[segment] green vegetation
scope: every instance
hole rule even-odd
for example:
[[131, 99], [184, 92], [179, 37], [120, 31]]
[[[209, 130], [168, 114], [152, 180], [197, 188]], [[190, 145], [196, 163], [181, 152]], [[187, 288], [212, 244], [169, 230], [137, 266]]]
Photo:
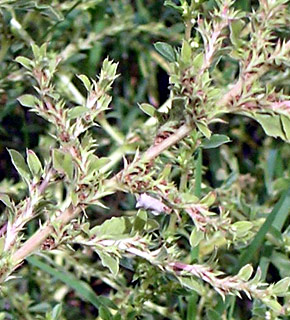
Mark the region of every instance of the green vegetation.
[[290, 101], [289, 72], [290, 44], [288, 27], [290, 22], [289, 0], [264, 0], [259, 2], [222, 0], [212, 1], [98, 0], [48, 1], [0, 0], [1, 26], [0, 73], [1, 128], [0, 195], [1, 204], [0, 227], [0, 320], [37, 319], [55, 320], [76, 319], [120, 320], [124, 319], [229, 320], [290, 319], [290, 217]]

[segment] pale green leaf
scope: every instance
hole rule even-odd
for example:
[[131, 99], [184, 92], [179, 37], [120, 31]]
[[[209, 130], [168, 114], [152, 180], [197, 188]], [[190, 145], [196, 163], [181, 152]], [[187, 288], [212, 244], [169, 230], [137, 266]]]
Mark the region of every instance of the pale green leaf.
[[196, 124], [200, 132], [208, 139], [210, 139], [211, 136], [211, 132], [207, 125], [203, 122], [199, 121], [197, 121]]
[[89, 79], [86, 75], [77, 75], [77, 77], [81, 80], [85, 87], [87, 91], [90, 91], [91, 89], [91, 83]]
[[96, 251], [100, 258], [103, 266], [109, 268], [109, 269], [115, 277], [116, 276], [119, 270], [119, 259], [113, 257], [106, 252], [99, 250], [96, 249]]
[[200, 241], [204, 239], [204, 232], [203, 232], [200, 230], [196, 228], [195, 227], [192, 231], [189, 239], [191, 247], [196, 247], [200, 242]]
[[152, 105], [145, 103], [141, 103], [143, 104], [139, 104], [139, 108], [146, 114], [152, 117], [155, 115], [156, 110]]
[[38, 99], [34, 96], [29, 94], [25, 94], [21, 96], [16, 99], [20, 102], [20, 104], [26, 107], [33, 107], [37, 105], [38, 103]]
[[85, 107], [79, 106], [73, 108], [68, 111], [68, 118], [71, 119], [75, 119], [81, 117], [89, 111], [89, 109]]
[[22, 56], [18, 56], [15, 60], [17, 62], [27, 69], [30, 70], [32, 66], [32, 62], [31, 60], [27, 58]]
[[252, 275], [253, 271], [253, 267], [249, 264], [248, 264], [244, 266], [239, 272], [237, 276], [238, 276], [238, 278], [244, 281], [248, 281]]
[[27, 150], [27, 160], [28, 166], [32, 174], [32, 175], [36, 175], [36, 176], [41, 174], [43, 169], [40, 161], [36, 154], [31, 150]]
[[7, 151], [9, 152], [13, 164], [16, 169], [21, 177], [26, 181], [26, 179], [30, 180], [30, 171], [23, 157], [18, 151], [11, 149]]

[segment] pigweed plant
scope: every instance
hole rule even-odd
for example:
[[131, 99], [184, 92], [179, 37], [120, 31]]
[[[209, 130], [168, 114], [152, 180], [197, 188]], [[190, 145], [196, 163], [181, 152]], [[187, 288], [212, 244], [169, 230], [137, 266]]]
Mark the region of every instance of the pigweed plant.
[[[6, 205], [1, 217], [1, 261], [0, 270], [2, 305], [1, 319], [165, 319], [290, 319], [289, 269], [290, 230], [287, 226], [290, 203], [289, 167], [282, 162], [289, 156], [290, 128], [289, 64], [290, 41], [286, 39], [289, 11], [285, 0], [262, 0], [253, 11], [238, 10], [233, 1], [219, 0], [214, 3], [180, 0], [180, 2], [165, 1], [165, 6], [184, 22], [183, 35], [172, 44], [155, 40], [154, 54], [168, 72], [170, 94], [164, 104], [158, 106], [151, 101], [138, 104], [148, 119], [124, 134], [110, 117], [114, 112], [114, 100], [110, 95], [115, 80], [122, 82], [122, 73], [118, 74], [118, 63], [105, 58], [98, 76], [76, 75], [85, 90], [84, 96], [74, 86], [70, 97], [58, 84], [65, 79], [58, 73], [73, 46], [59, 53], [50, 49], [50, 44], [32, 45], [33, 58], [20, 54], [14, 61], [31, 85], [18, 99], [19, 103], [48, 122], [48, 139], [42, 153], [28, 149], [25, 155], [14, 149], [8, 149], [11, 160], [21, 179], [16, 185], [1, 185], [1, 201]], [[254, 175], [239, 169], [238, 159], [234, 155], [235, 144], [227, 133], [235, 123], [231, 119], [254, 120], [261, 126], [265, 134], [280, 140], [278, 149], [273, 138], [264, 141], [269, 146], [257, 165], [265, 174], [264, 188]], [[35, 303], [35, 295], [28, 287], [40, 287], [49, 299]], [[106, 133], [114, 148], [107, 148], [99, 134], [102, 130]], [[87, 310], [78, 318], [69, 313], [68, 308]], [[22, 198], [16, 201], [12, 191], [20, 187]], [[10, 297], [9, 293], [18, 291], [23, 293]], [[238, 131], [236, 140], [244, 139]], [[4, 8], [7, 4], [2, 1], [0, 5]]]

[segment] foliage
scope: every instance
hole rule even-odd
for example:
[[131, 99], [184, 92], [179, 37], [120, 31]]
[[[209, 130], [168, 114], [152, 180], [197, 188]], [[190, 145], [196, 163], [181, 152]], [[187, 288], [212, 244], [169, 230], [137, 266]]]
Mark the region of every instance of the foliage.
[[1, 153], [7, 148], [11, 161], [0, 165], [9, 172], [0, 183], [0, 199], [2, 203], [0, 250], [1, 308], [0, 319], [194, 319], [286, 319], [290, 316], [289, 273], [290, 236], [289, 221], [290, 193], [289, 163], [290, 121], [289, 72], [289, 2], [284, 0], [264, 0], [251, 6], [249, 1], [164, 1], [84, 1], [80, 0], [45, 3], [38, 1], [11, 1], [0, 1], [1, 17], [1, 98], [3, 105], [0, 116], [3, 125]]

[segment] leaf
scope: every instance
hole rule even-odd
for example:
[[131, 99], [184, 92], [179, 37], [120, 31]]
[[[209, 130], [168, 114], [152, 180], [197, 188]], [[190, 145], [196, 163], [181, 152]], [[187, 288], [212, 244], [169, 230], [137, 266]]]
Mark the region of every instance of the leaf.
[[27, 69], [30, 70], [32, 66], [32, 61], [29, 59], [23, 56], [18, 56], [15, 60], [16, 62], [20, 64]]
[[25, 259], [31, 264], [35, 266], [40, 269], [66, 284], [69, 287], [75, 290], [78, 295], [98, 308], [103, 304], [88, 284], [75, 277], [72, 273], [68, 273], [67, 271], [63, 271], [58, 268], [53, 267], [44, 262], [43, 262], [36, 257], [31, 256]]
[[98, 225], [91, 229], [90, 232], [91, 235], [94, 235], [99, 238], [113, 239], [125, 234], [129, 234], [132, 228], [132, 224], [131, 223], [127, 217], [114, 217], [112, 218], [107, 220], [100, 225]]
[[0, 201], [1, 201], [10, 209], [14, 208], [13, 207], [13, 203], [11, 201], [9, 196], [5, 194], [2, 194], [1, 192], [0, 197]]
[[28, 150], [27, 148], [27, 160], [28, 166], [32, 175], [33, 175], [37, 176], [41, 174], [43, 170], [42, 165], [39, 159], [35, 153], [31, 150]]
[[260, 114], [256, 114], [253, 118], [261, 125], [267, 135], [271, 136], [276, 138], [279, 137], [284, 140], [287, 140], [283, 130], [279, 115]]
[[208, 127], [206, 123], [205, 125], [205, 123], [200, 121], [196, 121], [196, 125], [201, 133], [208, 139], [210, 139], [211, 135], [211, 132]]
[[138, 232], [139, 231], [143, 231], [145, 226], [147, 222], [147, 212], [144, 210], [139, 210], [139, 211], [136, 216], [134, 220], [134, 231]]
[[194, 57], [194, 58], [192, 62], [193, 68], [194, 66], [195, 70], [199, 70], [202, 66], [203, 65], [203, 61], [204, 57], [203, 56], [203, 52], [202, 52], [198, 54]]
[[38, 104], [39, 100], [34, 96], [29, 94], [25, 94], [17, 98], [17, 99], [20, 103], [22, 105], [26, 107], [33, 107]]
[[222, 145], [231, 141], [228, 136], [219, 134], [215, 134], [211, 136], [210, 139], [204, 139], [202, 142], [201, 146], [205, 149], [209, 149], [216, 148]]
[[290, 277], [290, 261], [288, 256], [279, 252], [274, 251], [272, 255], [271, 256], [271, 262], [279, 271], [280, 276], [283, 277]]
[[209, 207], [213, 205], [216, 200], [217, 196], [216, 192], [214, 191], [209, 192], [205, 197], [204, 197], [199, 201], [201, 202], [199, 203], [204, 204]]
[[204, 232], [203, 232], [200, 230], [196, 228], [194, 228], [191, 233], [189, 240], [191, 247], [197, 247], [200, 242], [200, 241], [204, 239]]
[[106, 165], [111, 162], [111, 159], [106, 157], [101, 157], [103, 158], [99, 158], [95, 161], [94, 165], [94, 169], [96, 170], [99, 170], [103, 168]]
[[271, 212], [267, 217], [266, 221], [265, 221], [248, 247], [245, 249], [240, 258], [236, 269], [240, 269], [244, 265], [251, 261], [263, 243], [266, 235], [274, 221], [277, 216], [283, 217], [289, 213], [290, 205], [290, 189], [287, 189], [282, 195], [280, 199], [276, 204]]
[[183, 286], [189, 289], [193, 290], [199, 294], [200, 296], [204, 290], [203, 289], [202, 285], [197, 282], [197, 281], [192, 278], [186, 277], [178, 277], [178, 279]]
[[155, 49], [165, 58], [170, 62], [174, 62], [176, 59], [175, 51], [174, 50], [172, 46], [164, 42], [158, 42], [154, 44]]
[[240, 19], [241, 20], [236, 20], [231, 22], [230, 27], [230, 38], [232, 43], [237, 49], [243, 45], [244, 41], [242, 40], [241, 39], [240, 35], [242, 30], [244, 27], [245, 23], [244, 21]]
[[99, 309], [99, 317], [103, 320], [110, 320], [112, 319], [112, 315], [108, 309], [108, 308], [101, 306]]
[[62, 173], [65, 173], [71, 181], [73, 179], [73, 175], [74, 169], [73, 160], [71, 155], [67, 153], [65, 153], [57, 149], [54, 149], [52, 154], [53, 162], [53, 168]]
[[86, 75], [77, 75], [77, 77], [81, 80], [85, 87], [87, 91], [90, 91], [91, 89], [91, 83], [89, 79]]
[[71, 119], [75, 119], [81, 117], [89, 111], [89, 109], [85, 107], [79, 106], [73, 108], [68, 111], [68, 118]]
[[282, 309], [282, 306], [278, 303], [279, 302], [273, 299], [263, 299], [263, 301], [267, 307], [268, 307], [274, 311], [274, 312], [281, 313]]
[[155, 113], [156, 113], [156, 109], [151, 105], [146, 103], [141, 103], [143, 104], [138, 104], [140, 109], [146, 114], [152, 117], [154, 117]]
[[286, 277], [288, 278], [285, 278], [276, 283], [273, 288], [273, 293], [278, 296], [283, 296], [288, 292], [290, 284], [290, 277]]
[[117, 258], [115, 258], [108, 254], [107, 252], [96, 249], [95, 249], [101, 260], [103, 266], [109, 268], [109, 269], [115, 277], [116, 276], [119, 270], [119, 259]]
[[290, 142], [290, 118], [284, 115], [280, 115], [283, 129], [286, 137], [287, 141]]
[[237, 276], [238, 276], [238, 278], [244, 281], [248, 281], [252, 275], [253, 271], [253, 267], [249, 264], [248, 264], [244, 266], [239, 272]]
[[251, 221], [238, 221], [232, 225], [232, 229], [237, 233], [238, 237], [241, 237], [246, 235], [251, 229], [253, 225]]
[[183, 40], [181, 51], [181, 58], [183, 62], [187, 65], [191, 62], [191, 47], [189, 43], [187, 42], [189, 41]]
[[26, 181], [30, 179], [30, 171], [22, 155], [17, 151], [15, 150], [12, 149], [8, 150], [9, 153], [13, 164], [16, 169], [21, 177]]

